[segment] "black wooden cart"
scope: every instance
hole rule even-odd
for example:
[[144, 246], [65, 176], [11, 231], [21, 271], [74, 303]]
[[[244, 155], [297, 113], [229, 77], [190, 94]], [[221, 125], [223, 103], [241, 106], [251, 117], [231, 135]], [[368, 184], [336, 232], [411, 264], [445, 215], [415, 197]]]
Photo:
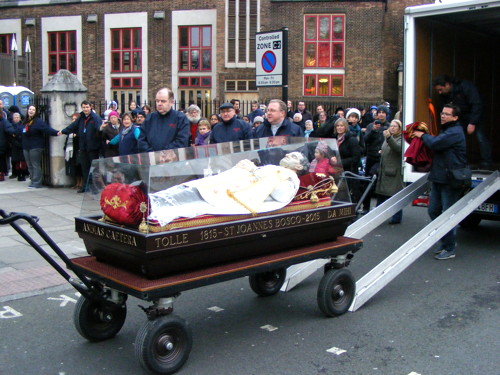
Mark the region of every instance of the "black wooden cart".
[[[287, 267], [310, 260], [321, 258], [329, 258], [330, 262], [326, 264], [324, 275], [317, 290], [317, 299], [320, 310], [327, 316], [336, 316], [345, 313], [352, 303], [355, 293], [355, 281], [350, 271], [346, 269], [356, 251], [362, 247], [362, 241], [345, 237], [339, 237], [334, 241], [284, 250], [279, 252], [181, 273], [152, 280], [108, 263], [99, 262], [92, 256], [69, 259], [65, 254], [40, 226], [36, 217], [21, 213], [0, 211], [0, 225], [10, 224], [18, 233], [82, 295], [77, 302], [74, 314], [74, 321], [77, 331], [89, 341], [100, 341], [112, 338], [119, 332], [125, 321], [127, 308], [126, 301], [129, 295], [151, 303], [148, 307], [142, 307], [148, 318], [136, 336], [135, 354], [142, 367], [153, 374], [170, 374], [180, 369], [189, 357], [192, 344], [192, 333], [187, 322], [173, 313], [173, 304], [181, 292], [203, 286], [248, 276], [251, 289], [260, 296], [271, 296], [279, 291], [285, 280]], [[76, 278], [70, 274], [37, 244], [25, 230], [15, 222], [19, 220], [26, 220], [64, 262], [69, 270], [73, 272]]]

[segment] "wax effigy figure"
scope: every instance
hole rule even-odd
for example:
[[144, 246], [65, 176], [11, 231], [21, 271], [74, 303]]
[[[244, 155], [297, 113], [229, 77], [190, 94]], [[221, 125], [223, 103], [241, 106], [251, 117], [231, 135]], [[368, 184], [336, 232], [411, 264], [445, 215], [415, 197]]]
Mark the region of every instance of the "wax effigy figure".
[[[171, 168], [156, 168], [154, 173], [129, 185], [124, 181], [117, 181], [105, 187], [100, 199], [101, 209], [105, 215], [104, 220], [135, 227], [140, 224], [140, 231], [157, 230], [169, 230], [180, 225], [186, 227], [189, 220], [195, 218], [205, 220], [209, 216], [225, 217], [235, 215], [234, 219], [222, 220], [238, 220], [238, 215], [247, 217], [272, 212], [278, 213], [283, 209], [290, 211], [299, 211], [307, 208], [331, 205], [329, 198], [337, 191], [334, 179], [329, 173], [310, 172], [309, 155], [318, 143], [313, 141], [305, 147], [287, 152], [279, 147], [259, 151], [259, 157], [252, 159], [244, 159], [223, 172], [212, 175], [210, 165], [217, 167], [217, 163], [207, 165], [202, 163], [195, 172], [188, 163], [178, 163]], [[281, 159], [275, 158], [273, 164], [263, 163], [263, 156], [270, 156], [262, 151], [279, 150], [281, 154]], [[202, 164], [206, 168], [202, 170], [198, 170]], [[175, 154], [172, 161], [179, 160]], [[273, 153], [273, 158], [279, 154]]]
[[297, 172], [307, 168], [308, 162], [304, 155], [298, 152], [293, 152], [286, 155], [280, 162], [280, 166], [270, 165], [258, 167], [249, 160], [242, 160], [234, 167], [219, 174], [187, 182], [149, 195], [150, 211], [149, 220], [154, 220], [163, 226], [177, 218], [182, 217], [190, 218], [205, 214], [224, 215], [253, 214], [277, 210], [285, 206], [292, 201], [299, 188], [299, 181]]

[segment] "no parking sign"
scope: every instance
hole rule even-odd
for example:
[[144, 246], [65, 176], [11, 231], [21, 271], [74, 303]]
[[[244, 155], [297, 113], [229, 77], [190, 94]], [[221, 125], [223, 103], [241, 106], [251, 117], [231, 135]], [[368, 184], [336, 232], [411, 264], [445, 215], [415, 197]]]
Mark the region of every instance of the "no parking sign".
[[273, 31], [258, 33], [256, 33], [256, 86], [283, 86], [283, 61], [284, 39], [283, 30], [279, 30], [277, 31]]

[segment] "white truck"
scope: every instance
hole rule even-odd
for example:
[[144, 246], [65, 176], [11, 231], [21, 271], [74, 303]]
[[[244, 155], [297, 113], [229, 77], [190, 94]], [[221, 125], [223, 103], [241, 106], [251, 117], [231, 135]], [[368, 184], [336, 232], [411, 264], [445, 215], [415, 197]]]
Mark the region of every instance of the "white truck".
[[[474, 82], [478, 88], [483, 101], [483, 113], [482, 126], [492, 145], [494, 163], [497, 169], [500, 161], [500, 111], [500, 76], [500, 1], [496, 0], [442, 0], [432, 4], [407, 7], [404, 16], [404, 64], [403, 97], [403, 124], [409, 124], [419, 120], [428, 124], [432, 122], [428, 104], [430, 98], [434, 104], [437, 112], [439, 108], [439, 98], [431, 84], [437, 76], [445, 74]], [[476, 225], [483, 219], [500, 219], [500, 192], [497, 192], [464, 221], [463, 225], [471, 224]], [[474, 166], [479, 160], [479, 151], [475, 137], [469, 136], [467, 145], [469, 162]], [[414, 182], [422, 174], [414, 172], [412, 167], [406, 163], [404, 180], [408, 182]], [[485, 174], [474, 174], [473, 183], [477, 183]], [[439, 124], [439, 113], [436, 118]]]

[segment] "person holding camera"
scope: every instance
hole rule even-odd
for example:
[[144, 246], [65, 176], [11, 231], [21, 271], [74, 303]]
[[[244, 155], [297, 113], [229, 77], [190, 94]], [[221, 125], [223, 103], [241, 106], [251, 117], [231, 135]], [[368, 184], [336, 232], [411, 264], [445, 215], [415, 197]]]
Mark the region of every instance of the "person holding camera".
[[[379, 168], [381, 155], [380, 151], [385, 139], [383, 132], [389, 128], [389, 124], [387, 120], [387, 116], [389, 111], [387, 107], [381, 105], [377, 107], [377, 120], [367, 126], [364, 137], [365, 148], [366, 152], [365, 177], [371, 177], [377, 174]], [[360, 214], [365, 214], [369, 212], [371, 203], [372, 191], [369, 191], [363, 202], [363, 208]]]

